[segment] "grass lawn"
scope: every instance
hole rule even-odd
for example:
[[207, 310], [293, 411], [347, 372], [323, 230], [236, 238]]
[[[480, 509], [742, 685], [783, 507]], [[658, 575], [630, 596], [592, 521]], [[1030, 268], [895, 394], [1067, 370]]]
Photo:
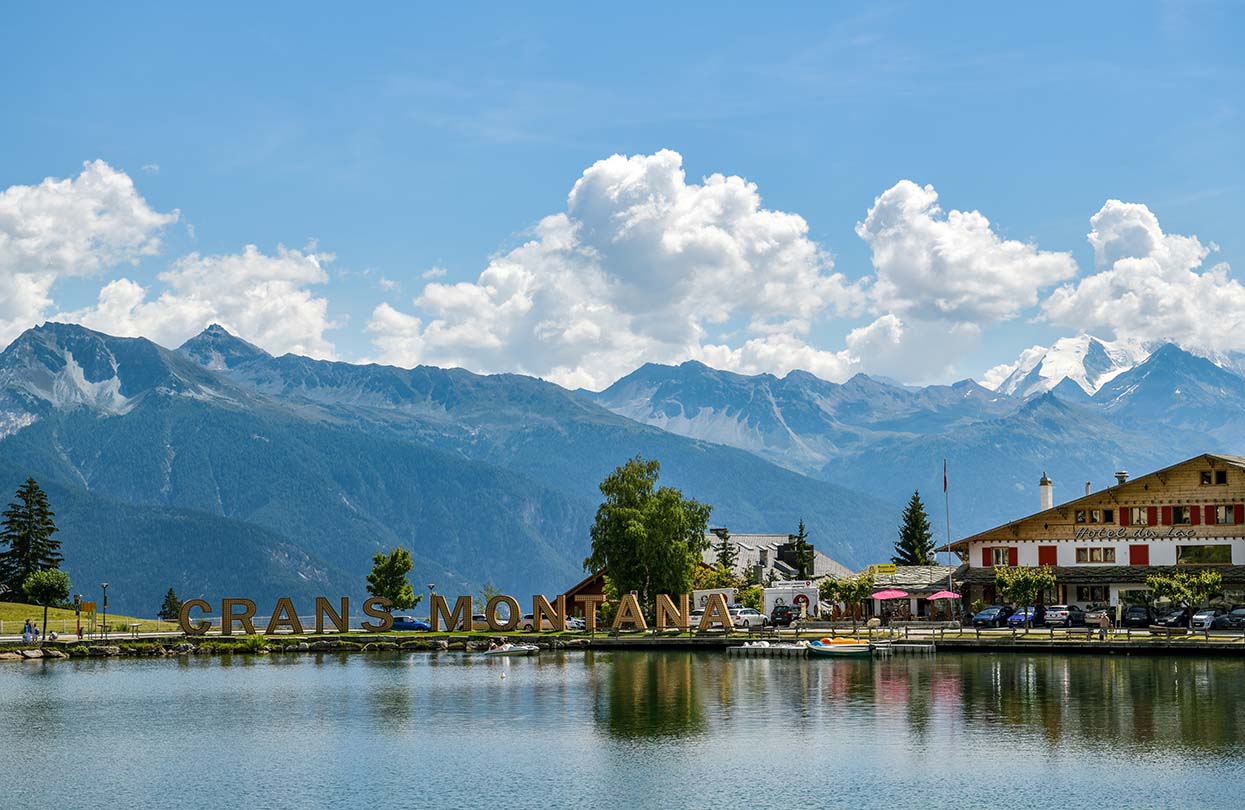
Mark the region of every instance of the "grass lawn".
[[[13, 602], [0, 602], [0, 635], [19, 635], [27, 617], [37, 623], [42, 623], [43, 607]], [[128, 623], [140, 622], [140, 632], [176, 630], [176, 622], [160, 621], [145, 619], [109, 613], [110, 634], [120, 635], [129, 633]], [[76, 626], [74, 610], [51, 608], [48, 612], [48, 629], [62, 635], [74, 634]], [[102, 623], [103, 614], [97, 614], [97, 622]], [[87, 628], [85, 613], [83, 619], [84, 632]]]

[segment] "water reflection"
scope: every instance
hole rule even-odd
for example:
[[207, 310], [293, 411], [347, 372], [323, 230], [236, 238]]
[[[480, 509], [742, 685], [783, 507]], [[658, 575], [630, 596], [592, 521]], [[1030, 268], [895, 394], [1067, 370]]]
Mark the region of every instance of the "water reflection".
[[[688, 654], [620, 654], [597, 657], [597, 666], [606, 666], [604, 683], [598, 683], [595, 704], [595, 715], [598, 726], [608, 730], [610, 735], [626, 739], [694, 736], [702, 732], [705, 726], [704, 710], [701, 704], [701, 683], [707, 674], [702, 667], [718, 670], [717, 677], [710, 677], [720, 683], [727, 681], [720, 674], [723, 657], [710, 658]], [[719, 703], [730, 696], [719, 692]]]

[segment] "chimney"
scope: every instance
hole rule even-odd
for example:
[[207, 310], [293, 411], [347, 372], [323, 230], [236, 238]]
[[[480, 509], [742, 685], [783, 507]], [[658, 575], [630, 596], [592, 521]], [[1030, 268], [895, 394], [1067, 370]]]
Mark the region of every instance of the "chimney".
[[1088, 480], [1085, 484], [1085, 495], [1088, 496], [1092, 494], [1091, 482]]
[[1043, 511], [1053, 508], [1053, 483], [1044, 471], [1044, 473], [1039, 483], [1041, 507]]
[[1121, 470], [1115, 473], [1115, 477], [1117, 481], [1117, 485], [1121, 485], [1127, 482], [1129, 475], [1126, 471]]

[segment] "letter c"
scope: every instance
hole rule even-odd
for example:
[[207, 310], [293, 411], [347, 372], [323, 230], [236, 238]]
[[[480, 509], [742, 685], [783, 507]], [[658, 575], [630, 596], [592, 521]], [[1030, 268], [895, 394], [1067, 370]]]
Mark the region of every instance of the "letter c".
[[183, 633], [189, 636], [205, 635], [211, 627], [210, 622], [204, 621], [194, 624], [190, 621], [190, 610], [196, 607], [203, 611], [210, 611], [210, 605], [207, 601], [200, 599], [191, 599], [182, 603], [179, 613], [179, 624]]

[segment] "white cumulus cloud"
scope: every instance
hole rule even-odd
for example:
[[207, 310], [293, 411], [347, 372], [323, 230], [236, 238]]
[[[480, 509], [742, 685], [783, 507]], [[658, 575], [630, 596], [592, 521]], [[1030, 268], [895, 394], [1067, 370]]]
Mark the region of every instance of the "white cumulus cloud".
[[902, 180], [877, 198], [863, 221], [857, 224], [856, 233], [870, 246], [876, 275], [871, 297], [880, 309], [929, 321], [946, 321], [981, 325], [1011, 319], [1037, 303], [1040, 290], [1076, 275], [1076, 265], [1069, 253], [1044, 251], [1029, 243], [1000, 238], [981, 212], [952, 210], [943, 215], [934, 187]]
[[101, 290], [95, 306], [57, 316], [112, 334], [147, 337], [165, 346], [175, 346], [213, 322], [277, 355], [288, 352], [326, 359], [335, 357], [334, 346], [323, 334], [333, 326], [328, 317], [328, 300], [314, 295], [309, 287], [329, 281], [323, 265], [332, 259], [331, 254], [294, 250], [279, 245], [275, 254], [267, 254], [248, 244], [241, 253], [204, 256], [194, 252], [178, 259], [159, 279], [163, 287], [154, 297], [141, 284], [125, 278], [112, 281]]
[[160, 213], [151, 208], [136, 190], [130, 177], [100, 160], [86, 162], [79, 176], [71, 179], [48, 178], [36, 185], [13, 185], [0, 192], [0, 346], [6, 345], [23, 330], [43, 320], [52, 303], [52, 287], [60, 277], [89, 276], [160, 252], [162, 228], [178, 219], [178, 212]]
[[[601, 387], [646, 361], [673, 362], [692, 357], [716, 358], [719, 366], [757, 368], [769, 358], [804, 358], [830, 373], [837, 355], [812, 350], [803, 339], [815, 317], [859, 311], [865, 302], [863, 290], [834, 272], [831, 260], [808, 236], [808, 225], [800, 216], [763, 208], [756, 186], [739, 177], [714, 174], [697, 183], [687, 183], [680, 154], [666, 150], [651, 155], [613, 156], [588, 167], [569, 193], [566, 210], [541, 219], [530, 241], [494, 259], [473, 283], [428, 283], [413, 303], [418, 311], [408, 314], [383, 303], [375, 309], [369, 327], [381, 360], [407, 366], [422, 362], [463, 366], [482, 371], [524, 371], [570, 386]], [[717, 332], [734, 323], [745, 335], [729, 346]]]
[[1215, 248], [1194, 237], [1164, 233], [1156, 215], [1144, 205], [1109, 199], [1090, 220], [1089, 242], [1093, 248], [1098, 272], [1056, 289], [1043, 304], [1042, 311], [1049, 322], [1096, 334], [1109, 334], [1115, 338], [1147, 342], [1171, 340], [1192, 351], [1210, 354], [1245, 350], [1245, 287], [1231, 276], [1226, 262], [1203, 269], [1203, 262]]

